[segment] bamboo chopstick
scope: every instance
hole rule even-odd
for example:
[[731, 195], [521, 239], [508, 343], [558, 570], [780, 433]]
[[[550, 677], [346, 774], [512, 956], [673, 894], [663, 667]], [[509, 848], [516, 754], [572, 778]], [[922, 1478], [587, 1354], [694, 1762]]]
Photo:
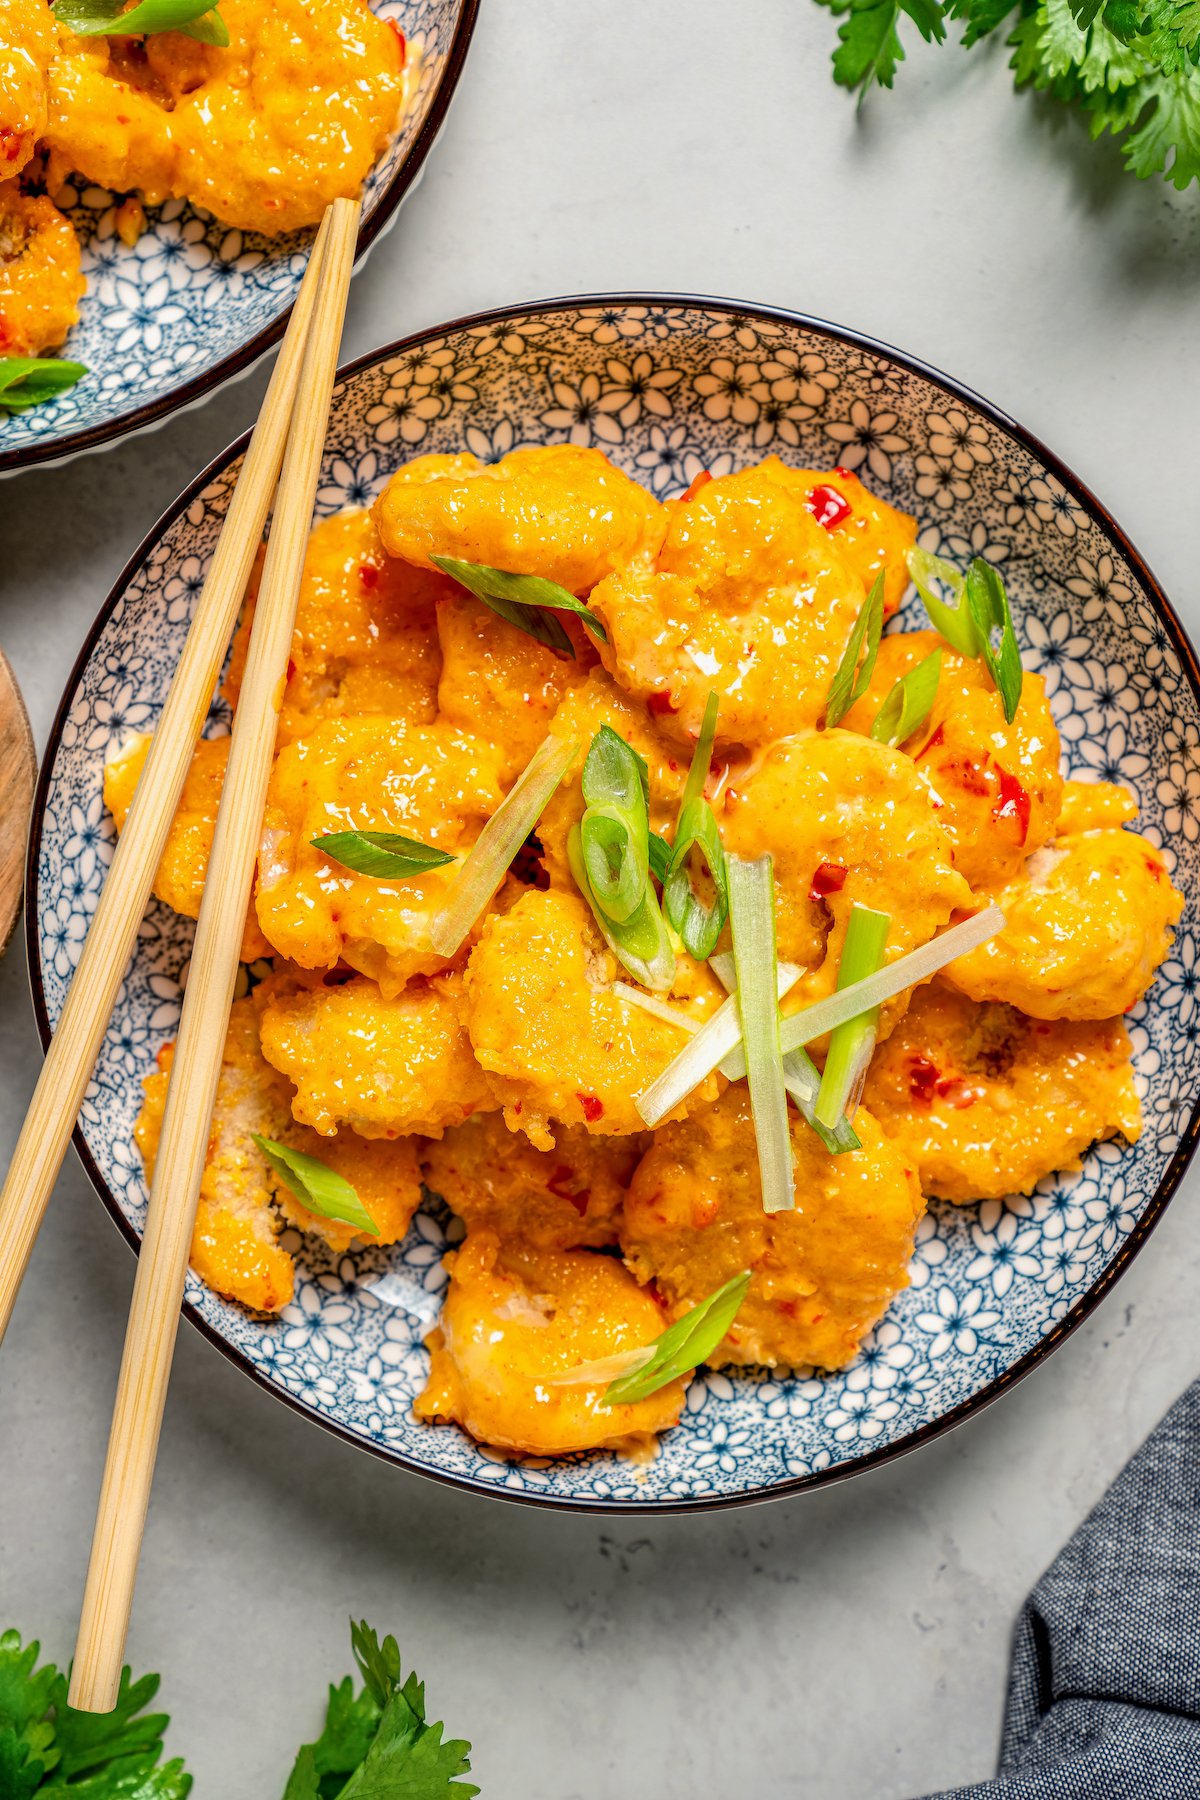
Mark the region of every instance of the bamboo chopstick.
[[123, 980], [192, 757], [240, 609], [282, 463], [328, 231], [322, 223], [185, 645], [111, 866], [0, 1193], [0, 1343], [3, 1337]]
[[85, 1711], [110, 1711], [116, 1702], [135, 1579], [209, 1134], [273, 754], [277, 712], [294, 625], [299, 586], [313, 509], [357, 235], [360, 202], [334, 202], [280, 483], [195, 938], [122, 1360], [71, 1681], [70, 1704]]

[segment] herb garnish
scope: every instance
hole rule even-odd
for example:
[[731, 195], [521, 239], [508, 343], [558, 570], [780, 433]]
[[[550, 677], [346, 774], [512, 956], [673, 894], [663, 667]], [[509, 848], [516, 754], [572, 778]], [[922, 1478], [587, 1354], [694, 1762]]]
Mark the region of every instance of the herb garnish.
[[[719, 705], [718, 693], [710, 692], [681, 802], [663, 893], [665, 915], [693, 959], [704, 962], [714, 949], [730, 912], [726, 860], [715, 815], [703, 792], [710, 769]], [[700, 899], [694, 889], [687, 865], [694, 850], [707, 868], [716, 895], [711, 906]]]
[[871, 739], [890, 745], [902, 744], [924, 723], [934, 704], [939, 683], [942, 659], [941, 649], [937, 648], [897, 681], [887, 695], [871, 727]]
[[[875, 1044], [880, 1010], [874, 1006], [836, 1027], [830, 1034], [829, 1047], [814, 1110], [814, 1119], [831, 1132], [855, 1106]], [[837, 975], [838, 992], [876, 973], [882, 964], [891, 920], [889, 915], [855, 903], [850, 912]]]
[[769, 854], [750, 862], [731, 857], [728, 866], [731, 922], [737, 986], [737, 1003], [741, 1026], [765, 1212], [771, 1213], [795, 1207], [792, 1152], [780, 1037], [773, 867]]
[[397, 833], [378, 831], [362, 831], [356, 829], [314, 837], [310, 844], [335, 862], [357, 873], [380, 879], [405, 879], [453, 862], [453, 855]]
[[[999, 692], [1007, 721], [1012, 723], [1020, 703], [1023, 674], [1013, 620], [1004, 584], [994, 567], [978, 556], [973, 560], [965, 576], [951, 563], [918, 547], [909, 552], [908, 569], [936, 631], [962, 656], [982, 660]], [[941, 585], [946, 594], [939, 593], [937, 584]]]
[[[828, 727], [836, 726], [866, 690], [875, 666], [883, 622], [883, 570], [877, 576], [857, 618], [831, 684], [825, 708], [825, 722]], [[865, 643], [865, 650], [859, 667], [859, 654]]]
[[647, 765], [639, 753], [606, 724], [594, 736], [582, 772], [582, 790], [586, 805], [580, 822], [571, 829], [566, 847], [572, 876], [591, 909], [604, 938], [620, 962], [642, 984], [660, 993], [671, 987], [677, 962], [650, 877], [650, 844]]
[[744, 1299], [751, 1280], [751, 1271], [747, 1270], [732, 1277], [661, 1334], [651, 1347], [653, 1354], [642, 1366], [613, 1381], [604, 1394], [604, 1405], [632, 1404], [647, 1398], [704, 1363], [724, 1339]]
[[575, 614], [603, 641], [607, 642], [607, 632], [598, 616], [560, 585], [540, 577], [512, 573], [484, 565], [432, 554], [431, 562], [505, 620], [536, 640], [572, 658], [576, 655], [570, 638], [554, 613], [564, 611]]
[[216, 0], [144, 0], [127, 11], [123, 0], [54, 0], [53, 11], [57, 20], [78, 35], [141, 36], [175, 30], [200, 42], [219, 47], [229, 46], [229, 32], [216, 8]]
[[379, 1228], [363, 1206], [353, 1185], [318, 1158], [253, 1132], [253, 1141], [277, 1176], [309, 1212], [349, 1225], [366, 1235], [379, 1236]]
[[51, 400], [72, 387], [88, 373], [87, 365], [63, 359], [0, 357], [0, 410], [21, 411]]

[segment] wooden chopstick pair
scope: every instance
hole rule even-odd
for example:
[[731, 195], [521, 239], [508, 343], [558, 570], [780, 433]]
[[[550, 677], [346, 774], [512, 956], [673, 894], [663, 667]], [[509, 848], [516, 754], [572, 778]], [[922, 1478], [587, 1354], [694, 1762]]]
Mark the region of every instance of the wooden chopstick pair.
[[116, 1703], [137, 1567], [254, 865], [307, 539], [310, 528], [361, 210], [359, 201], [338, 200], [322, 223], [175, 677], [0, 1195], [0, 1339], [5, 1328], [116, 1000], [274, 496], [272, 526], [197, 927], [119, 1377], [70, 1689], [70, 1704], [86, 1711], [109, 1711]]

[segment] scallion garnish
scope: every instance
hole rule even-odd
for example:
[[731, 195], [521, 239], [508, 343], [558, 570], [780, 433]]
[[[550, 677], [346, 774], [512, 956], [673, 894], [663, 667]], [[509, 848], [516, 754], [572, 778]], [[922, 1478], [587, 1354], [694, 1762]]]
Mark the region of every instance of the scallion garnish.
[[693, 1017], [681, 1009], [659, 999], [654, 995], [619, 980], [612, 983], [612, 992], [626, 1002], [637, 1006], [651, 1015], [693, 1035], [702, 1028], [704, 1021]]
[[[835, 727], [866, 690], [875, 666], [883, 622], [883, 591], [884, 573], [880, 570], [861, 609], [831, 684], [825, 707], [825, 724]], [[860, 650], [863, 659], [859, 665]]]
[[674, 1381], [681, 1379], [705, 1362], [723, 1341], [746, 1296], [751, 1279], [750, 1269], [735, 1275], [664, 1331], [649, 1348], [652, 1354], [643, 1365], [615, 1379], [604, 1393], [603, 1402], [606, 1406], [638, 1403]]
[[[861, 1012], [832, 1031], [824, 1070], [813, 1114], [818, 1123], [831, 1130], [856, 1104], [874, 1047], [879, 1019], [878, 1006]], [[889, 915], [855, 903], [850, 912], [838, 970], [837, 987], [839, 992], [876, 974], [883, 960], [891, 920]]]
[[794, 1207], [793, 1162], [782, 1063], [776, 976], [777, 965], [773, 860], [768, 854], [752, 861], [730, 858], [728, 865], [731, 929], [738, 987], [736, 998], [740, 1017], [758, 1156], [764, 1209], [768, 1214]]
[[[716, 1068], [731, 1079], [746, 1079], [746, 1063], [741, 1051], [742, 1028], [736, 995], [732, 995], [697, 1029], [688, 1044], [651, 1085], [635, 1098], [635, 1105], [648, 1127], [655, 1128]], [[782, 999], [804, 972], [799, 966], [780, 962], [777, 966], [777, 999]], [[695, 1021], [676, 1018], [674, 1022], [691, 1032]], [[735, 1058], [741, 1061], [735, 1075], [729, 1075]]]
[[62, 359], [0, 357], [0, 408], [15, 412], [45, 403], [74, 386], [89, 371], [84, 364]]
[[871, 727], [871, 739], [890, 745], [902, 744], [923, 724], [933, 707], [939, 683], [942, 659], [941, 649], [937, 648], [897, 681], [887, 695]]
[[[974, 558], [966, 577], [948, 561], [916, 546], [908, 555], [908, 568], [932, 622], [942, 637], [961, 655], [983, 661], [1001, 697], [1007, 722], [1012, 723], [1020, 702], [1023, 674], [1007, 593], [997, 571], [982, 558]], [[946, 595], [938, 593], [936, 583], [946, 589]]]
[[175, 30], [206, 44], [224, 47], [230, 43], [229, 33], [215, 6], [215, 0], [146, 0], [126, 11], [125, 0], [54, 0], [53, 11], [57, 20], [78, 35], [149, 35]]
[[619, 925], [630, 919], [640, 908], [649, 884], [648, 772], [644, 759], [612, 728], [604, 724], [593, 738], [582, 772], [581, 785], [586, 807], [580, 823], [581, 852], [591, 892], [610, 922]]
[[908, 554], [908, 570], [934, 627], [950, 646], [965, 658], [977, 658], [980, 653], [979, 638], [970, 611], [964, 604], [965, 577], [952, 563], [916, 545]]
[[546, 739], [483, 830], [456, 875], [442, 910], [434, 917], [429, 938], [436, 953], [447, 958], [454, 956], [469, 932], [498, 889], [508, 869], [574, 761], [579, 749], [578, 740], [566, 741], [551, 736]]
[[365, 1235], [379, 1236], [379, 1228], [363, 1206], [352, 1184], [318, 1158], [254, 1133], [251, 1138], [276, 1175], [309, 1212], [350, 1225]]
[[502, 618], [536, 640], [573, 658], [575, 654], [570, 638], [554, 614], [559, 611], [574, 613], [603, 641], [607, 642], [607, 633], [599, 617], [561, 585], [540, 577], [518, 574], [454, 558], [432, 555], [430, 561]]
[[644, 986], [658, 992], [667, 991], [675, 980], [676, 958], [657, 898], [648, 879], [639, 907], [629, 918], [618, 922], [608, 916], [592, 889], [583, 856], [580, 824], [570, 830], [567, 846], [568, 863], [575, 882], [590, 908], [603, 937], [621, 964]]
[[[715, 738], [719, 701], [717, 692], [710, 692], [681, 803], [663, 894], [664, 911], [672, 928], [677, 932], [689, 954], [698, 961], [706, 960], [714, 949], [728, 916], [729, 904], [726, 862], [715, 815], [704, 795]], [[699, 898], [693, 887], [688, 863], [693, 851], [698, 853], [707, 868], [716, 897], [711, 907]]]
[[672, 845], [660, 834], [650, 831], [648, 841], [648, 855], [650, 872], [660, 884], [665, 883], [672, 856]]
[[451, 854], [397, 833], [351, 830], [314, 837], [310, 843], [331, 860], [357, 873], [380, 879], [406, 879], [455, 861]]

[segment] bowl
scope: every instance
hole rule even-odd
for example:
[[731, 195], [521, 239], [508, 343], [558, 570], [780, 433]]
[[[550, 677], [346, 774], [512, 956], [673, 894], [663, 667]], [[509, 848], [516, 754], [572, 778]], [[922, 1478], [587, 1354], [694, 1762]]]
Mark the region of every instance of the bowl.
[[[227, 226], [179, 199], [147, 210], [148, 227], [134, 247], [125, 246], [116, 232], [114, 194], [77, 180], [63, 205], [80, 239], [87, 286], [78, 320], [60, 354], [85, 363], [91, 377], [53, 401], [14, 415], [0, 411], [0, 476], [42, 463], [57, 463], [165, 422], [174, 411], [197, 404], [228, 381], [245, 372], [281, 338], [306, 265], [311, 230], [271, 239]], [[414, 187], [444, 121], [470, 42], [480, 0], [369, 0], [374, 12], [396, 22], [418, 59], [418, 79], [399, 132], [367, 182], [358, 250], [359, 263], [395, 220], [401, 201]]]
[[[397, 466], [417, 453], [469, 449], [485, 460], [530, 443], [593, 443], [663, 497], [681, 491], [702, 468], [723, 473], [775, 451], [799, 466], [844, 465], [919, 518], [923, 543], [960, 560], [983, 552], [1004, 570], [1027, 665], [1043, 674], [1073, 773], [1126, 782], [1140, 795], [1142, 826], [1189, 898], [1169, 960], [1129, 1020], [1147, 1126], [1136, 1148], [1094, 1147], [1080, 1171], [1045, 1180], [1031, 1197], [959, 1207], [934, 1203], [918, 1231], [910, 1281], [849, 1368], [835, 1375], [709, 1372], [693, 1381], [682, 1420], [645, 1465], [602, 1453], [549, 1462], [480, 1449], [456, 1428], [419, 1425], [409, 1413], [427, 1364], [421, 1341], [435, 1312], [451, 1220], [431, 1199], [400, 1246], [338, 1258], [310, 1243], [302, 1248], [295, 1300], [265, 1325], [187, 1277], [186, 1313], [233, 1361], [299, 1412], [380, 1457], [463, 1487], [541, 1504], [594, 1511], [695, 1510], [795, 1493], [869, 1468], [924, 1443], [1001, 1394], [1064, 1341], [1129, 1264], [1176, 1189], [1200, 1129], [1200, 1035], [1196, 959], [1200, 858], [1200, 689], [1196, 659], [1162, 591], [1112, 517], [1046, 447], [987, 402], [912, 358], [852, 332], [792, 313], [711, 299], [637, 296], [555, 300], [471, 317], [394, 344], [347, 367], [337, 383], [318, 502], [321, 514], [368, 501]], [[67, 685], [42, 768], [27, 870], [28, 947], [38, 1023], [48, 1041], [111, 854], [113, 834], [100, 797], [105, 751], [156, 720], [246, 444], [242, 438], [198, 477], [135, 553], [100, 612]], [[192, 927], [153, 903], [76, 1132], [76, 1145], [101, 1198], [131, 1244], [137, 1243], [148, 1195], [132, 1135], [142, 1078], [175, 1028]], [[229, 729], [215, 705], [208, 730]]]

